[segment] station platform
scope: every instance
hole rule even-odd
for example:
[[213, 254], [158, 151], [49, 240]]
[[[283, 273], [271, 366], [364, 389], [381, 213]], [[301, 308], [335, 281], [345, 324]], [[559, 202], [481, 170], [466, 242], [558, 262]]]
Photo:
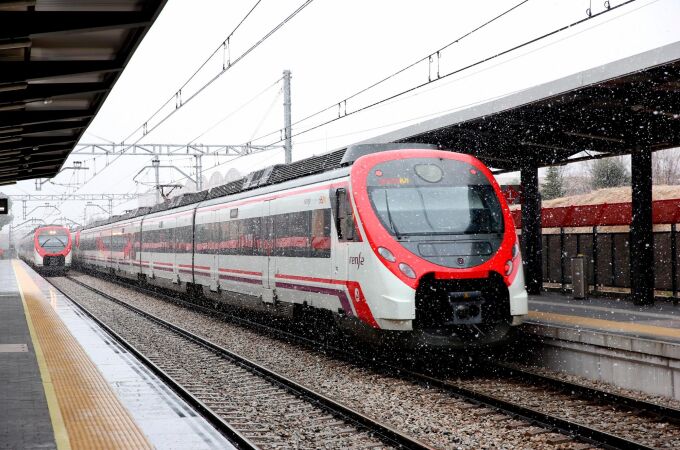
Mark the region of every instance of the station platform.
[[234, 448], [225, 438], [159, 379], [31, 268], [17, 260], [0, 260], [0, 448], [81, 449], [104, 448], [119, 449], [170, 448], [194, 449]]
[[636, 306], [631, 301], [624, 299], [598, 297], [583, 299], [575, 299], [569, 296], [558, 293], [547, 292], [539, 295], [529, 297], [529, 322], [533, 323], [559, 325], [587, 330], [604, 332], [632, 337], [652, 339], [671, 342], [680, 344], [680, 306], [675, 306], [669, 301], [658, 301], [652, 306]]
[[627, 299], [597, 297], [579, 300], [560, 293], [547, 292], [529, 298], [529, 313], [524, 325], [520, 326], [518, 336], [525, 340], [527, 353], [520, 362], [608, 383], [622, 388], [673, 399], [680, 400], [680, 306], [674, 306], [671, 301], [658, 301], [652, 306], [637, 306]]

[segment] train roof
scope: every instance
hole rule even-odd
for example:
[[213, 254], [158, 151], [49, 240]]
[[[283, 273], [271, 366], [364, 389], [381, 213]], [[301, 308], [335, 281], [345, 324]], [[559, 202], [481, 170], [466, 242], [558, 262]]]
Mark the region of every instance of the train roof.
[[288, 181], [326, 172], [344, 167], [350, 166], [362, 156], [378, 152], [403, 149], [439, 149], [436, 145], [413, 143], [388, 143], [386, 144], [365, 144], [353, 145], [324, 154], [304, 159], [287, 164], [278, 164], [254, 171], [241, 178], [225, 184], [194, 193], [186, 193], [167, 200], [152, 207], [141, 207], [121, 215], [112, 216], [106, 219], [102, 219], [82, 228], [89, 229], [145, 215], [177, 208], [217, 198], [224, 197], [266, 186], [280, 184]]
[[23, 236], [24, 237], [34, 234], [38, 229], [49, 227], [59, 227], [64, 228], [70, 232], [69, 228], [61, 224], [42, 224], [37, 226], [36, 226], [25, 233]]

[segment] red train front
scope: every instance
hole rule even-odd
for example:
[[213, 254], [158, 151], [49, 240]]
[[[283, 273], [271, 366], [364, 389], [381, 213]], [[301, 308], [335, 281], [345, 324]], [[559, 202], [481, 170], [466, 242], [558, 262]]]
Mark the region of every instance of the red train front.
[[32, 266], [39, 269], [55, 272], [62, 272], [67, 270], [71, 265], [71, 250], [72, 246], [70, 230], [65, 227], [57, 225], [49, 225], [39, 227], [22, 237], [18, 245], [18, 251], [19, 257]]
[[352, 166], [350, 177], [356, 224], [365, 234], [365, 242], [351, 244], [350, 257], [354, 254], [364, 256], [363, 266], [351, 271], [354, 278], [361, 283], [377, 326], [384, 330], [410, 330], [409, 338], [432, 345], [486, 344], [502, 339], [512, 325], [520, 323], [527, 310], [527, 301], [518, 243], [509, 209], [491, 172], [477, 159], [469, 155], [433, 150], [416, 149], [373, 153], [360, 157]]

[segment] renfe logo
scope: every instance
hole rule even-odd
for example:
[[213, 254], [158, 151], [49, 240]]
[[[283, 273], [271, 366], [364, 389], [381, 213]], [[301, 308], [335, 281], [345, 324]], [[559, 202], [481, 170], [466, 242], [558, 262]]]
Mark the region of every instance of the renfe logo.
[[358, 256], [350, 256], [349, 258], [349, 262], [350, 264], [356, 266], [358, 270], [364, 263], [365, 258], [364, 258], [360, 252]]

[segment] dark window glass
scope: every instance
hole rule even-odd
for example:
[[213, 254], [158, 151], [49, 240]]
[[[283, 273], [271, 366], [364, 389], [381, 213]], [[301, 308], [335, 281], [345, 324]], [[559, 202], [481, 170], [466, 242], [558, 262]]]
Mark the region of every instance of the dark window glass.
[[48, 252], [58, 252], [62, 250], [67, 246], [68, 242], [68, 236], [65, 231], [55, 230], [41, 232], [38, 236], [38, 244]]
[[472, 166], [462, 161], [419, 158], [391, 161], [375, 166], [368, 178], [368, 191], [371, 203], [383, 226], [394, 236], [422, 235], [443, 235], [493, 233], [502, 233], [504, 229], [501, 206], [493, 188], [486, 176]]

